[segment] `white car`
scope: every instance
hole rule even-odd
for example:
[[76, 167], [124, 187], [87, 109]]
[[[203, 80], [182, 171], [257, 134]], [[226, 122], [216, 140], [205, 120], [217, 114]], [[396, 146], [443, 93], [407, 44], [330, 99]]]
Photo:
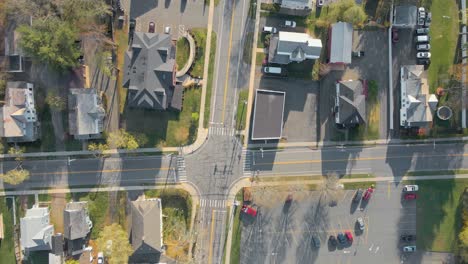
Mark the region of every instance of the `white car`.
[[103, 252], [99, 252], [97, 256], [97, 263], [99, 264], [103, 264], [104, 262], [104, 256]]
[[419, 59], [430, 58], [431, 58], [431, 53], [429, 52], [418, 52], [416, 57]]
[[285, 27], [289, 27], [294, 28], [296, 27], [296, 23], [297, 22], [293, 21], [286, 20], [284, 24]]
[[324, 4], [324, 0], [316, 0], [316, 4], [318, 7], [322, 7]]
[[418, 191], [419, 187], [418, 189], [418, 185], [406, 185], [403, 187], [403, 191], [406, 192], [413, 192]]
[[363, 231], [365, 227], [364, 222], [362, 217], [358, 217], [360, 218], [357, 218], [357, 222], [360, 230]]
[[405, 246], [404, 248], [403, 246], [403, 251], [406, 252], [415, 252], [416, 250], [416, 246]]
[[424, 19], [426, 18], [426, 14], [425, 9], [424, 7], [420, 7], [419, 9], [418, 7], [418, 14], [419, 18], [423, 18]]

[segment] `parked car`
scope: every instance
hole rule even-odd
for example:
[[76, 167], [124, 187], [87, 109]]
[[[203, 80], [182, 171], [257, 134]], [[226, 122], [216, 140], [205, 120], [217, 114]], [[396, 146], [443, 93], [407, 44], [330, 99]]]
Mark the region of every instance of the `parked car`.
[[414, 240], [415, 240], [416, 237], [413, 235], [401, 235], [401, 240], [403, 241], [410, 242]]
[[324, 4], [324, 0], [316, 0], [316, 3], [317, 7], [322, 7]]
[[416, 246], [404, 246], [403, 249], [404, 252], [415, 252], [416, 250]]
[[363, 192], [363, 190], [359, 188], [356, 192], [353, 199], [353, 202], [359, 202], [361, 200]]
[[264, 26], [263, 28], [263, 32], [265, 33], [269, 33], [273, 34], [277, 33], [277, 29], [274, 27]]
[[356, 222], [357, 222], [359, 229], [359, 230], [363, 231], [365, 227], [364, 222], [362, 217], [358, 217]]
[[97, 263], [99, 264], [103, 264], [104, 262], [104, 256], [103, 252], [99, 252], [97, 256]]
[[368, 188], [364, 194], [364, 197], [363, 195], [362, 199], [367, 201], [368, 200], [369, 200], [373, 192], [373, 189], [372, 188]]
[[263, 68], [263, 72], [264, 74], [275, 75], [285, 75], [285, 70], [283, 68], [279, 67], [265, 67]]
[[171, 30], [171, 27], [167, 26], [166, 26], [164, 30], [165, 35], [166, 34], [170, 34]]
[[364, 51], [353, 51], [352, 54], [352, 56], [357, 57], [362, 57], [366, 54], [365, 53]]
[[399, 41], [398, 30], [397, 28], [392, 28], [392, 41], [393, 43], [397, 43]]
[[406, 195], [405, 193], [404, 199], [407, 200], [415, 200], [417, 197], [418, 196], [414, 193], [407, 193]]
[[155, 23], [154, 22], [150, 22], [149, 25], [148, 32], [151, 33], [155, 33]]
[[353, 236], [351, 232], [349, 231], [345, 231], [345, 234], [346, 238], [349, 242], [353, 242]]
[[406, 192], [413, 192], [418, 191], [419, 188], [418, 185], [406, 185], [403, 187], [403, 191]]
[[419, 59], [431, 58], [431, 53], [429, 52], [418, 52], [416, 56], [417, 56], [418, 60]]
[[416, 50], [419, 51], [429, 51], [430, 49], [430, 44], [420, 44], [416, 46]]
[[339, 233], [337, 236], [337, 240], [338, 240], [340, 244], [345, 244], [346, 242], [346, 237], [343, 233]]
[[430, 65], [431, 61], [430, 63], [430, 59], [418, 59], [417, 61], [417, 65]]
[[428, 43], [430, 41], [430, 37], [427, 35], [420, 35], [416, 36], [416, 39], [415, 39], [417, 43]]
[[254, 217], [256, 217], [257, 213], [257, 211], [251, 207], [244, 205], [243, 206], [241, 210], [243, 212]]
[[315, 235], [312, 235], [312, 244], [313, 244], [315, 248], [319, 248], [320, 246], [320, 240], [317, 235], [313, 234]]
[[426, 14], [425, 9], [424, 7], [419, 7], [418, 10], [418, 17], [420, 18], [424, 18], [424, 19], [426, 18]]
[[416, 30], [416, 34], [419, 35], [427, 35], [429, 32], [429, 28], [419, 28], [417, 29]]
[[335, 246], [337, 245], [337, 240], [335, 236], [334, 235], [330, 235], [328, 240], [330, 244], [330, 245]]
[[426, 27], [430, 27], [431, 22], [432, 20], [432, 16], [431, 12], [429, 12], [426, 14], [426, 18], [424, 26]]
[[285, 27], [289, 27], [294, 28], [296, 27], [296, 22], [294, 21], [286, 20], [284, 24]]

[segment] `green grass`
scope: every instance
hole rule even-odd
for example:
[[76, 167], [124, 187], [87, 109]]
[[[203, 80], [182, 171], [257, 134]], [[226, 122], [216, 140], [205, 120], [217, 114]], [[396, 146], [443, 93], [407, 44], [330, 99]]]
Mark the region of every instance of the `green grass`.
[[310, 175], [306, 176], [275, 176], [267, 177], [263, 176], [259, 178], [256, 178], [256, 181], [259, 182], [268, 182], [287, 181], [299, 181], [314, 180], [318, 180], [322, 178], [324, 176], [318, 175]]
[[190, 224], [192, 212], [192, 199], [189, 193], [184, 190], [180, 189], [169, 188], [167, 189], [161, 189], [145, 190], [145, 196], [149, 198], [161, 198], [162, 202], [163, 209], [166, 208], [178, 208], [184, 211], [184, 220], [188, 229], [186, 230], [190, 229]]
[[204, 125], [203, 123], [204, 128], [208, 128], [209, 120], [210, 120], [211, 100], [212, 89], [214, 76], [213, 77], [214, 72], [214, 68], [216, 53], [216, 44], [217, 38], [216, 33], [212, 30], [211, 41], [210, 55], [209, 62], [208, 71], [208, 75], [206, 87], [206, 93], [204, 117]]
[[93, 193], [72, 193], [71, 196], [76, 201], [88, 201], [88, 209], [91, 220], [93, 223], [93, 227], [91, 233], [91, 239], [95, 239], [98, 237], [99, 233], [106, 225], [106, 217], [108, 212], [109, 200], [108, 192], [95, 192]]
[[[240, 263], [240, 251], [241, 233], [242, 231], [240, 217], [240, 208], [238, 205], [235, 210], [234, 215], [232, 231], [232, 238], [231, 249], [230, 262], [228, 263]], [[242, 202], [243, 198], [243, 190], [242, 190], [238, 192], [236, 196], [236, 200]]]
[[409, 176], [427, 176], [446, 175], [451, 175], [464, 174], [468, 174], [468, 170], [464, 169], [459, 169], [455, 170], [449, 170], [431, 171], [418, 171], [408, 172], [404, 175]]
[[272, 12], [279, 12], [281, 7], [279, 4], [272, 3], [274, 4], [266, 3], [261, 3], [261, 9], [264, 10]]
[[248, 99], [249, 91], [250, 90], [241, 90], [239, 93], [238, 103], [237, 105], [236, 124], [236, 129], [241, 130], [245, 128], [246, 116], [247, 110], [247, 106], [246, 104]]
[[124, 114], [124, 118], [126, 125], [126, 130], [131, 133], [143, 133], [148, 137], [147, 144], [139, 147], [172, 146], [189, 145], [196, 139], [197, 128], [198, 122], [192, 122], [191, 114], [195, 112], [199, 113], [200, 107], [201, 89], [195, 88], [189, 89], [185, 89], [184, 94], [183, 108], [181, 112], [169, 111], [158, 112], [149, 110], [139, 109], [133, 109], [127, 108]]
[[458, 35], [458, 11], [457, 2], [454, 0], [433, 0], [430, 9], [433, 19], [430, 28], [431, 41], [430, 41], [432, 57], [428, 72], [430, 92], [434, 93], [438, 86], [444, 86], [444, 79], [447, 79], [450, 68], [454, 61]]
[[257, 52], [256, 57], [256, 66], [261, 66], [263, 65], [263, 61], [266, 55], [264, 54], [266, 53], [261, 52]]
[[13, 214], [12, 207], [8, 208], [4, 197], [0, 197], [0, 211], [3, 215], [4, 233], [4, 238], [0, 244], [0, 257], [1, 255], [0, 263], [16, 263], [13, 236]]
[[190, 71], [190, 75], [196, 77], [203, 77], [204, 62], [205, 56], [207, 29], [205, 28], [195, 28], [190, 31], [192, 34], [195, 40], [196, 46], [196, 52], [194, 62]]
[[357, 141], [360, 140], [375, 140], [379, 138], [380, 116], [380, 102], [378, 98], [378, 93], [379, 87], [375, 80], [368, 80], [368, 95], [366, 105], [367, 123], [358, 126], [354, 128], [349, 130], [349, 140]]
[[468, 185], [468, 179], [459, 179], [455, 180], [435, 180], [419, 181], [415, 182], [419, 187], [417, 205], [417, 247], [425, 251], [456, 252], [457, 240], [457, 235], [462, 225], [461, 216], [461, 196], [464, 190]]
[[124, 70], [123, 67], [124, 65], [125, 53], [128, 47], [128, 32], [127, 27], [123, 27], [120, 31], [119, 29], [115, 30], [115, 36], [117, 47], [117, 56], [116, 61], [119, 72], [117, 77], [117, 81], [119, 101], [119, 112], [121, 115], [124, 111], [127, 97], [128, 90], [122, 86]]
[[187, 62], [189, 58], [190, 52], [190, 48], [189, 43], [185, 37], [182, 37], [177, 41], [176, 46], [176, 59], [177, 67], [179, 70], [183, 68]]
[[345, 175], [339, 178], [342, 179], [347, 179], [364, 178], [375, 178], [375, 175], [371, 174], [349, 174]]
[[376, 182], [374, 181], [370, 181], [368, 182], [357, 182], [347, 183], [343, 183], [345, 191], [346, 190], [347, 190], [360, 189], [358, 188], [364, 189], [370, 187], [372, 185], [376, 186]]

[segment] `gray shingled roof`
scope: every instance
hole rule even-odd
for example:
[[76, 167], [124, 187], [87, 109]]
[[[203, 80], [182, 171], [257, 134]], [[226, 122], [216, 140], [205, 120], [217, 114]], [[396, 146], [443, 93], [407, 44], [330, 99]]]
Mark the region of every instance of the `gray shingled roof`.
[[337, 123], [346, 126], [351, 126], [356, 125], [367, 122], [366, 115], [366, 104], [365, 100], [364, 89], [361, 81], [357, 80], [353, 80], [349, 81], [342, 81], [338, 82], [339, 89], [338, 104], [338, 109], [339, 113]]
[[256, 91], [253, 120], [252, 133], [252, 140], [280, 139], [282, 135], [283, 125], [283, 121], [285, 98], [285, 92], [279, 91], [261, 90], [257, 89]]
[[69, 240], [73, 240], [86, 237], [90, 230], [87, 221], [86, 203], [82, 202], [73, 202], [67, 204], [64, 213], [64, 237]]
[[145, 200], [133, 201], [131, 206], [132, 210], [132, 228], [131, 233], [132, 245], [135, 251], [135, 254], [145, 254], [159, 252], [161, 251], [162, 243], [162, 208], [160, 199], [147, 199]]
[[104, 129], [103, 122], [105, 115], [105, 111], [98, 95], [96, 89], [74, 88], [76, 89], [70, 89], [70, 93], [68, 97], [69, 107], [69, 128], [70, 134], [75, 136], [76, 139], [87, 138], [99, 138]]
[[322, 46], [321, 39], [314, 39], [310, 36], [305, 33], [289, 32], [284, 31], [280, 31], [278, 36], [274, 36], [270, 39], [269, 56], [269, 62], [272, 63], [285, 64], [289, 63], [293, 61], [302, 61], [306, 59], [315, 59], [320, 57]]
[[175, 61], [175, 47], [169, 34], [159, 34], [135, 32], [132, 45], [125, 55], [124, 78], [123, 82], [124, 86], [129, 89], [127, 100], [128, 105], [132, 107], [137, 107], [150, 109], [165, 110], [168, 106], [172, 96], [172, 90], [174, 83]]
[[339, 22], [332, 25], [331, 30], [331, 36], [330, 59], [330, 63], [343, 63], [347, 64], [351, 63], [352, 46], [353, 28], [351, 24], [344, 22]]
[[21, 248], [24, 250], [30, 251], [51, 250], [52, 244], [52, 236], [54, 232], [54, 226], [49, 223], [49, 212], [47, 207], [34, 207], [27, 210], [25, 217], [20, 219], [20, 227], [21, 235], [20, 240]]

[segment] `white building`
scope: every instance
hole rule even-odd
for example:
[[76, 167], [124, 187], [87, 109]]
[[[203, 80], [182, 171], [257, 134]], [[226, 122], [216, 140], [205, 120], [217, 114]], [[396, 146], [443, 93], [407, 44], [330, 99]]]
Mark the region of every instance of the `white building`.
[[316, 59], [320, 58], [322, 47], [322, 43], [320, 39], [315, 39], [305, 33], [301, 33], [280, 31], [278, 36], [273, 36], [270, 41], [269, 56], [269, 63], [285, 64], [289, 64], [291, 62], [301, 62], [307, 59]]

